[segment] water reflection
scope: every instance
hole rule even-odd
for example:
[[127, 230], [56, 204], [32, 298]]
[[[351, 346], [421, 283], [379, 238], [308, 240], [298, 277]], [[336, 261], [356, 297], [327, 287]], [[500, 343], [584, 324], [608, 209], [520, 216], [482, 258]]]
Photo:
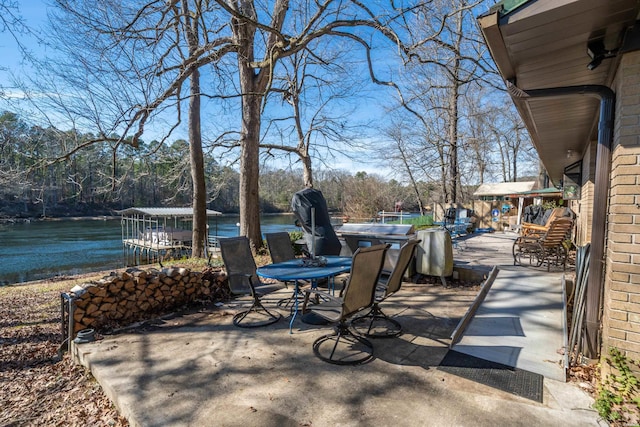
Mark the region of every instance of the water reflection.
[[[123, 267], [125, 262], [122, 241], [120, 219], [110, 220], [71, 220], [22, 223], [2, 226], [0, 230], [0, 285], [36, 280], [61, 275], [73, 275], [87, 272], [113, 269]], [[210, 234], [229, 237], [238, 235], [239, 231], [237, 224], [240, 217], [234, 215], [218, 217], [209, 221]], [[269, 215], [261, 218], [262, 233], [297, 230], [293, 222], [293, 215]]]

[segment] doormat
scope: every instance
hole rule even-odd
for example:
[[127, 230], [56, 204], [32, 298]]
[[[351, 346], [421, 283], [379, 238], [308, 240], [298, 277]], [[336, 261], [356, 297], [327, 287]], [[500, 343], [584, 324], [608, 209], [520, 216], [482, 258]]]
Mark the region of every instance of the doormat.
[[439, 369], [445, 372], [477, 382], [512, 394], [543, 403], [543, 381], [544, 377], [542, 375], [479, 358], [452, 350], [449, 350], [440, 364]]

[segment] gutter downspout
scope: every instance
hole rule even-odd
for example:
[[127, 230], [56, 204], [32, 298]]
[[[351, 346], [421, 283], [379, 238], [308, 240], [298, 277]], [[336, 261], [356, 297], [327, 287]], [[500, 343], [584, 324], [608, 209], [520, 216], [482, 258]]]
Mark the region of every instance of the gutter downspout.
[[611, 154], [613, 135], [615, 94], [609, 87], [601, 85], [588, 85], [529, 90], [525, 91], [517, 87], [512, 82], [507, 82], [507, 89], [512, 97], [527, 102], [527, 98], [538, 98], [574, 95], [592, 96], [600, 99], [600, 115], [598, 127], [598, 138], [594, 192], [589, 274], [586, 292], [585, 317], [585, 330], [583, 345], [586, 357], [593, 359], [599, 357], [601, 338], [600, 334], [601, 302], [604, 288], [605, 244], [607, 220], [608, 197], [610, 181]]

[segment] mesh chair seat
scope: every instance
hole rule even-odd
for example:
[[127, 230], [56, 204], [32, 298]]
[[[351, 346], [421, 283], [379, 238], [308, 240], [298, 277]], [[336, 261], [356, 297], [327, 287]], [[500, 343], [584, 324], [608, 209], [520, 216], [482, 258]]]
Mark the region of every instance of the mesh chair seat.
[[[276, 264], [277, 263], [288, 261], [295, 258], [295, 255], [289, 234], [286, 232], [277, 232], [273, 233], [266, 233], [265, 237], [269, 251], [272, 263]], [[291, 295], [287, 298], [279, 300], [277, 304], [279, 308], [287, 308], [294, 309], [294, 303], [299, 296], [303, 296], [299, 286], [295, 286]], [[291, 282], [285, 282], [286, 285]]]

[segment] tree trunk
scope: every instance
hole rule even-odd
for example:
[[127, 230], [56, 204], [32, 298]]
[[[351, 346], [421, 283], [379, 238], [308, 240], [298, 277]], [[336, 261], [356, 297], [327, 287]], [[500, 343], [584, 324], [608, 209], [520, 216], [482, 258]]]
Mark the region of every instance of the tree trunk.
[[313, 182], [312, 165], [311, 157], [307, 154], [303, 155], [299, 155], [302, 161], [303, 167], [303, 178], [304, 184], [306, 188], [313, 188], [314, 184]]
[[196, 67], [191, 74], [190, 79], [190, 94], [188, 116], [189, 116], [190, 166], [193, 189], [193, 223], [192, 246], [192, 257], [204, 257], [204, 246], [207, 233], [206, 190], [201, 132], [200, 85], [200, 75], [199, 71]]
[[[205, 257], [205, 240], [207, 236], [207, 225], [206, 202], [207, 197], [204, 170], [204, 159], [202, 146], [201, 125], [201, 106], [200, 75], [199, 68], [193, 67], [190, 74], [190, 94], [188, 112], [188, 121], [190, 168], [192, 181], [193, 199], [192, 257]], [[186, 38], [191, 56], [198, 47], [198, 23], [193, 21], [190, 16], [186, 14], [185, 19]], [[186, 11], [188, 6], [183, 4]]]
[[241, 147], [240, 178], [240, 194], [239, 198], [240, 216], [240, 234], [248, 237], [253, 250], [261, 248], [263, 244], [260, 224], [259, 187], [259, 148], [261, 117], [261, 102], [262, 98], [259, 93], [254, 91], [254, 78], [253, 70], [247, 65], [241, 66], [240, 81], [242, 92], [242, 124], [240, 141]]
[[458, 122], [458, 98], [459, 88], [458, 83], [454, 80], [449, 99], [449, 110], [450, 114], [449, 121], [448, 137], [449, 141], [449, 163], [449, 171], [450, 189], [449, 194], [451, 203], [456, 203], [458, 198], [458, 184], [459, 178], [458, 155], [458, 134], [457, 130]]
[[459, 148], [458, 134], [459, 116], [459, 105], [460, 90], [462, 83], [460, 79], [462, 65], [461, 50], [463, 35], [463, 19], [462, 10], [457, 13], [457, 27], [455, 45], [455, 56], [453, 68], [451, 71], [452, 86], [449, 98], [449, 107], [450, 117], [448, 135], [450, 143], [450, 172], [451, 192], [450, 190], [451, 203], [457, 203], [459, 198], [458, 193], [458, 189], [460, 181], [458, 160]]
[[416, 181], [408, 160], [407, 155], [403, 147], [399, 143], [398, 146], [402, 161], [407, 173], [418, 204], [419, 210], [421, 217], [424, 213], [424, 205], [419, 190], [417, 181]]

